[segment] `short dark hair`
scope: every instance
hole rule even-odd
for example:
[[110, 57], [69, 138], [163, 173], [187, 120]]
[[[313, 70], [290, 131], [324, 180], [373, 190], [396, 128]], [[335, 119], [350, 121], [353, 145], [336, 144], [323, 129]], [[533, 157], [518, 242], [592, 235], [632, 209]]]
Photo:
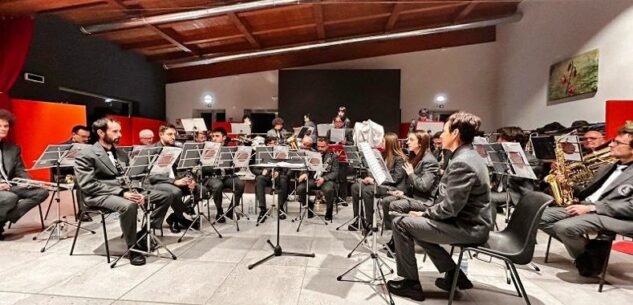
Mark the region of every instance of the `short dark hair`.
[[13, 126], [15, 123], [15, 116], [10, 112], [8, 110], [0, 109], [0, 120], [4, 120], [8, 122], [9, 124], [9, 126]]
[[265, 145], [266, 144], [270, 143], [274, 141], [276, 142], [278, 139], [275, 137], [266, 137], [265, 141]]
[[498, 129], [497, 131], [499, 135], [497, 135], [507, 141], [520, 143], [521, 147], [525, 147], [529, 139], [525, 133], [520, 127], [512, 126], [503, 127]]
[[71, 133], [76, 134], [81, 130], [84, 130], [90, 132], [90, 130], [87, 126], [81, 125], [77, 125], [72, 128]]
[[163, 133], [167, 130], [169, 129], [173, 129], [176, 130], [176, 126], [172, 124], [164, 124], [159, 127], [159, 133]]
[[459, 129], [460, 139], [463, 144], [472, 144], [474, 138], [478, 131], [481, 124], [481, 119], [477, 116], [473, 114], [465, 112], [460, 111], [451, 115], [446, 122], [448, 125], [450, 133], [456, 129]]
[[432, 139], [435, 139], [440, 138], [440, 137], [442, 133], [443, 132], [439, 131], [435, 133], [434, 133], [432, 137]]
[[120, 122], [116, 120], [107, 117], [96, 120], [92, 125], [92, 130], [94, 134], [98, 134], [97, 131], [100, 130], [104, 132], [104, 133], [107, 132], [109, 123], [116, 123], [120, 125]]
[[225, 128], [221, 127], [217, 127], [213, 129], [212, 129], [211, 133], [221, 133], [225, 138], [228, 134]]
[[[633, 121], [626, 121], [624, 126], [619, 129], [618, 131], [618, 135], [628, 135], [630, 139], [633, 140]], [[633, 148], [633, 141], [629, 142], [629, 146]]]
[[275, 117], [277, 118], [273, 119], [272, 124], [273, 126], [278, 125], [282, 125], [284, 124], [284, 120], [280, 117]]
[[329, 144], [329, 139], [326, 137], [318, 137], [317, 140], [317, 142], [325, 142]]
[[194, 133], [194, 137], [196, 137], [201, 134], [205, 135], [206, 137], [207, 135], [207, 133], [203, 131], [197, 131]]

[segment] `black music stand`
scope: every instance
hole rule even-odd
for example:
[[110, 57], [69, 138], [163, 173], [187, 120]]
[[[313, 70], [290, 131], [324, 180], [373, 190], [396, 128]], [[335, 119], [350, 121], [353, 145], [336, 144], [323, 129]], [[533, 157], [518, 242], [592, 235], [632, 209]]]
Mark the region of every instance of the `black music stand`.
[[[163, 152], [163, 147], [148, 147], [142, 149], [130, 162], [129, 166], [125, 170], [122, 176], [118, 177], [119, 181], [124, 187], [128, 187], [130, 192], [136, 192], [143, 191], [143, 182], [148, 176], [159, 157]], [[139, 207], [143, 210], [143, 224], [145, 227], [145, 233], [138, 239], [141, 241], [146, 240], [146, 246], [147, 252], [136, 248], [138, 243], [130, 247], [109, 266], [113, 269], [120, 259], [126, 256], [130, 251], [142, 254], [148, 256], [154, 256], [160, 258], [170, 258], [176, 261], [177, 257], [160, 240], [153, 232], [151, 225], [151, 218], [155, 208], [152, 204], [150, 198], [151, 191], [147, 190], [144, 195], [147, 201]], [[160, 252], [160, 248], [164, 248], [169, 253], [170, 257], [163, 256]], [[157, 245], [153, 250], [151, 245], [153, 241]], [[135, 181], [139, 182], [136, 186], [131, 183]]]
[[[376, 214], [378, 210], [377, 204], [378, 200], [374, 200], [374, 212], [372, 216], [372, 228], [368, 230], [363, 238], [347, 257], [350, 257], [354, 250], [360, 246], [367, 238], [369, 234], [372, 234], [372, 243], [370, 255], [336, 278], [340, 281], [362, 283], [368, 284], [379, 295], [388, 303], [392, 305], [395, 304], [390, 292], [386, 289], [388, 298], [386, 298], [380, 293], [376, 287], [382, 284], [386, 288], [387, 284], [384, 271], [382, 269], [385, 265], [392, 274], [394, 269], [391, 269], [381, 257], [377, 247], [378, 243], [377, 238], [378, 227]], [[367, 163], [369, 171], [375, 179], [375, 195], [377, 185], [387, 182], [394, 182], [381, 155], [375, 151], [371, 149], [368, 143], [359, 143], [359, 149]], [[347, 280], [342, 278], [354, 270], [356, 270], [369, 278], [368, 280], [352, 279]], [[362, 271], [359, 267], [371, 258], [373, 265], [373, 275], [371, 276]]]
[[233, 217], [231, 220], [235, 223], [237, 232], [241, 231], [240, 230], [239, 225], [239, 220], [240, 216], [244, 216], [248, 220], [250, 220], [249, 216], [242, 211], [244, 210], [239, 211], [236, 207], [241, 203], [235, 201], [235, 179], [238, 178], [235, 174], [234, 158], [237, 151], [237, 147], [232, 147], [222, 146], [220, 150], [215, 169], [219, 169], [222, 173], [222, 177], [227, 176], [223, 174], [227, 170], [232, 170], [232, 194], [231, 203], [228, 210], [224, 213], [216, 220], [211, 225], [215, 225], [220, 218], [228, 219], [227, 214], [233, 211]]
[[306, 180], [306, 195], [305, 206], [300, 205], [300, 212], [298, 217], [292, 220], [292, 222], [299, 220], [299, 223], [297, 227], [297, 232], [299, 232], [303, 222], [309, 212], [323, 222], [326, 227], [328, 225], [327, 221], [326, 221], [313, 210], [309, 207], [309, 198], [310, 194], [309, 190], [309, 182], [310, 180], [309, 175], [309, 171], [324, 172], [322, 161], [322, 155], [319, 153], [314, 153], [320, 155], [317, 157], [318, 164], [314, 165], [310, 159], [313, 158], [309, 155], [313, 152], [304, 151], [304, 156], [303, 156], [306, 169], [308, 172], [308, 177]]
[[[204, 143], [184, 143], [178, 165], [176, 170], [185, 170], [195, 172], [197, 176], [196, 178], [200, 182], [203, 180], [201, 156], [204, 149]], [[193, 227], [195, 223], [199, 223], [202, 217], [206, 218], [213, 230], [214, 230], [220, 239], [222, 236], [211, 221], [210, 214], [205, 215], [200, 212], [200, 205], [203, 196], [202, 185], [198, 185], [199, 193], [199, 201], [195, 203], [197, 212], [191, 223], [178, 240], [180, 243], [190, 230], [194, 230]], [[194, 197], [193, 190], [191, 196]], [[193, 169], [197, 167], [197, 171]]]
[[[63, 144], [61, 145], [48, 145], [42, 154], [36, 162], [32, 169], [41, 169], [55, 167], [57, 177], [61, 177], [61, 166], [73, 166], [75, 158], [80, 151], [90, 145], [78, 144]], [[57, 219], [45, 229], [32, 239], [37, 240], [40, 235], [49, 232], [45, 245], [41, 248], [40, 252], [45, 252], [48, 245], [54, 234], [56, 234], [59, 242], [62, 238], [61, 230], [63, 225], [67, 225], [77, 227], [77, 225], [61, 219], [61, 190], [72, 190], [73, 185], [63, 187], [59, 179], [56, 179], [54, 192], [51, 198], [51, 206], [53, 198], [57, 204], [56, 211], [57, 215]], [[82, 230], [96, 234], [96, 232], [81, 227]], [[74, 207], [74, 197], [71, 193], [73, 200]]]
[[359, 202], [358, 215], [355, 215], [336, 228], [338, 230], [343, 227], [349, 223], [354, 221], [359, 220], [359, 225], [356, 229], [362, 232], [364, 224], [360, 220], [363, 218], [360, 216], [364, 214], [364, 201], [362, 195], [363, 184], [360, 178], [362, 176], [362, 172], [367, 169], [367, 165], [360, 152], [357, 146], [344, 146], [344, 150], [346, 155], [349, 166], [355, 170], [358, 183], [359, 183]]

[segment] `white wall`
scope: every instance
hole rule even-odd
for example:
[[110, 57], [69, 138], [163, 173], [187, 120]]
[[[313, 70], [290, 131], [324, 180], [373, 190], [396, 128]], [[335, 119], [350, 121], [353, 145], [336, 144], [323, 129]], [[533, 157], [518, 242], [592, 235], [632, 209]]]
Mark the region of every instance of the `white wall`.
[[[409, 53], [303, 67], [302, 69], [400, 69], [402, 78], [401, 91], [401, 108], [403, 121], [408, 121], [416, 117], [419, 109], [423, 107], [434, 108], [433, 99], [437, 93], [447, 94], [448, 102], [444, 109], [471, 111], [481, 116], [484, 122], [484, 128], [496, 128], [500, 122], [494, 114], [496, 89], [496, 49], [494, 43], [483, 44]], [[277, 85], [278, 77], [277, 70], [241, 75], [177, 83], [167, 85], [167, 119], [172, 122], [178, 118], [191, 116], [193, 108], [206, 108], [202, 103], [202, 97], [208, 92], [215, 96], [216, 105], [212, 108], [226, 109], [228, 117], [240, 120], [245, 108], [260, 109], [277, 109], [277, 102], [270, 97], [277, 96]]]
[[[549, 122], [558, 121], [568, 127], [572, 121], [582, 119], [592, 122], [605, 121], [605, 101], [612, 99], [633, 99], [633, 1], [627, 0], [543, 1], [533, 0], [526, 0], [518, 7], [525, 14], [522, 22], [498, 27], [496, 46], [499, 48], [499, 82], [498, 99], [501, 109], [502, 121], [504, 125], [517, 125], [526, 128], [539, 127]], [[547, 87], [550, 65], [574, 55], [599, 48], [599, 81], [597, 94], [592, 98], [547, 106]]]

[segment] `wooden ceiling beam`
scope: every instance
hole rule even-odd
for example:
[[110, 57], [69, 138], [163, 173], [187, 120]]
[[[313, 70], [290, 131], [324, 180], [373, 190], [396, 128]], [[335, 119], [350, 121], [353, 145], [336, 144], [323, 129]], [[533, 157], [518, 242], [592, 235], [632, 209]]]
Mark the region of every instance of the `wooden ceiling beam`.
[[404, 6], [402, 2], [399, 2], [394, 4], [391, 14], [387, 23], [385, 27], [385, 32], [390, 32], [394, 27], [402, 11]]
[[313, 5], [313, 9], [314, 13], [316, 30], [318, 39], [321, 41], [326, 40], [325, 29], [323, 12], [323, 8], [322, 5], [319, 0], [317, 0]]
[[177, 32], [171, 29], [163, 29], [158, 27], [154, 25], [147, 25], [147, 27], [166, 40], [183, 51], [196, 55], [200, 55], [199, 50], [196, 48], [185, 45], [184, 43], [180, 41], [180, 38]]
[[259, 49], [261, 48], [261, 44], [257, 41], [251, 32], [251, 31], [242, 21], [235, 13], [232, 12], [227, 14], [228, 17], [242, 34], [244, 37], [254, 48]]
[[63, 6], [55, 8], [41, 10], [35, 11], [39, 14], [49, 14], [64, 13], [69, 11], [90, 8], [92, 8], [100, 6], [107, 5], [109, 2], [105, 0], [97, 0], [95, 1], [87, 2], [74, 5], [67, 6]]
[[458, 23], [466, 18], [475, 8], [478, 4], [478, 2], [476, 1], [472, 1], [472, 2], [466, 5], [453, 19], [453, 23]]

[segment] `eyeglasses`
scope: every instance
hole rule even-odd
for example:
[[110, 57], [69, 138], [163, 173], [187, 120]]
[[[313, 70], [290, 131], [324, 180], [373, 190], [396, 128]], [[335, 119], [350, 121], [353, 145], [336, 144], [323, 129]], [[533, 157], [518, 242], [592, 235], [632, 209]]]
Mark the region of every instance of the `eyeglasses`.
[[630, 146], [630, 142], [628, 143], [622, 142], [618, 140], [614, 139], [610, 144], [611, 145], [613, 144], [614, 146], [621, 145], [625, 145]]

